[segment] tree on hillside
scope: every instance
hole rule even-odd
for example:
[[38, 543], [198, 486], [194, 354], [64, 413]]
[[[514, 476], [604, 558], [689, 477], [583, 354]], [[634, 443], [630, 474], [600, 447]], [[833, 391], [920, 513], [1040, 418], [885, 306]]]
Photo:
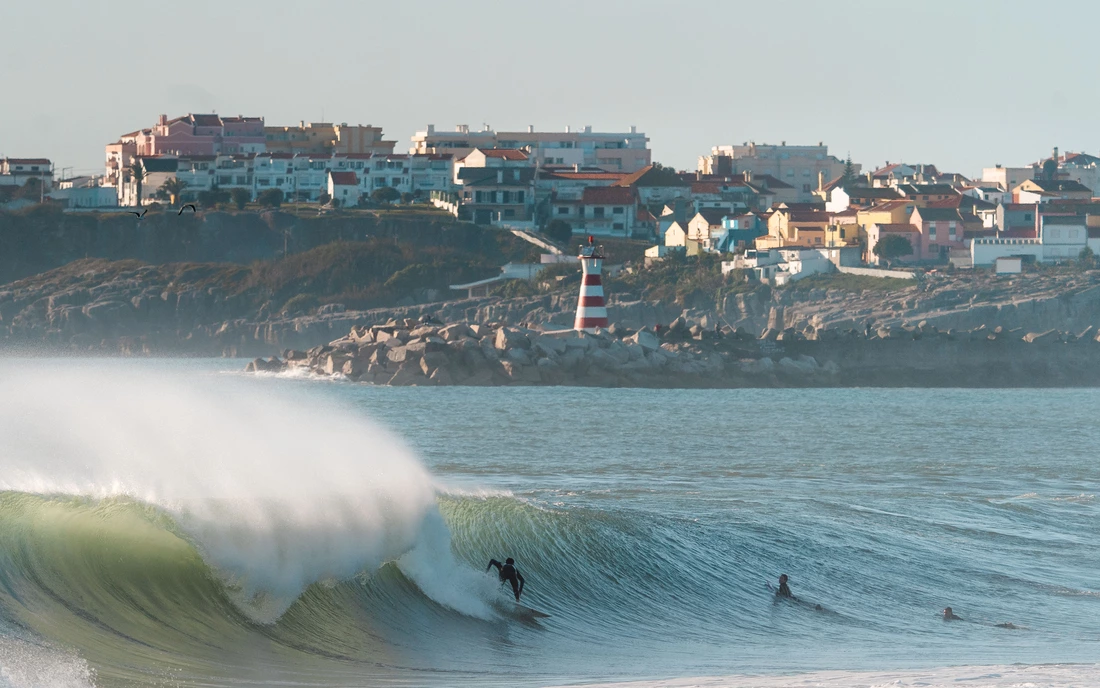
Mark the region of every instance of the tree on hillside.
[[282, 190], [273, 187], [262, 192], [257, 196], [257, 201], [260, 205], [271, 208], [276, 208], [280, 207], [284, 199], [284, 195]]
[[1078, 266], [1083, 269], [1092, 269], [1096, 267], [1097, 261], [1096, 255], [1090, 247], [1086, 246], [1079, 252], [1077, 259]]
[[856, 175], [851, 157], [849, 153], [846, 159], [844, 169], [841, 178], [840, 186], [848, 191], [854, 186], [856, 179]]
[[401, 194], [401, 199], [402, 203], [406, 204], [410, 204], [414, 202], [415, 198], [414, 194], [410, 192], [405, 192]]
[[244, 210], [247, 204], [251, 199], [251, 192], [247, 189], [238, 187], [232, 189], [230, 193], [232, 201], [237, 210]]
[[572, 235], [572, 229], [568, 222], [560, 219], [554, 219], [548, 223], [543, 232], [552, 240], [560, 244], [566, 245], [570, 242]]
[[392, 187], [382, 187], [371, 192], [371, 200], [377, 203], [391, 203], [400, 199], [401, 195], [399, 191]]
[[181, 180], [177, 177], [170, 177], [162, 184], [159, 190], [168, 195], [172, 205], [176, 204], [182, 191], [188, 186], [187, 182]]
[[143, 183], [147, 175], [144, 167], [139, 160], [128, 166], [128, 170], [135, 187], [136, 192], [137, 206], [141, 208], [142, 202], [142, 191]]
[[333, 198], [326, 192], [320, 192], [318, 199], [318, 203], [321, 205], [325, 205], [329, 203]]
[[888, 265], [892, 265], [893, 261], [903, 256], [910, 255], [913, 253], [913, 248], [909, 239], [899, 234], [888, 234], [880, 238], [873, 248], [873, 253], [881, 259], [886, 261]]

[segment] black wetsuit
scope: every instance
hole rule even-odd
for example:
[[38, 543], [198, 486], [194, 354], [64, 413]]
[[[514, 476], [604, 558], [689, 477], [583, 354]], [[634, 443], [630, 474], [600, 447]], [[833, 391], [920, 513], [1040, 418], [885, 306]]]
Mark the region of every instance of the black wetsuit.
[[779, 584], [779, 588], [776, 592], [776, 596], [781, 597], [790, 598], [794, 599], [794, 597], [790, 590], [787, 582], [785, 580]]
[[519, 573], [514, 564], [502, 563], [494, 559], [491, 559], [487, 568], [487, 572], [495, 565], [499, 572], [499, 578], [501, 582], [508, 581], [511, 585], [517, 602], [519, 601], [525, 582], [523, 576]]

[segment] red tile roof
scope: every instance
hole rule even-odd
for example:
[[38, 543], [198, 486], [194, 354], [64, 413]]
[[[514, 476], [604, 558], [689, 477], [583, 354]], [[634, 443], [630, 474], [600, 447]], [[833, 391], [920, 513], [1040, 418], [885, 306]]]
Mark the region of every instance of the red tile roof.
[[359, 182], [357, 175], [353, 172], [330, 171], [329, 174], [334, 185], [357, 186]]
[[11, 158], [4, 158], [10, 164], [18, 164], [45, 165], [49, 165], [51, 160], [45, 159], [33, 159]]
[[519, 161], [528, 159], [528, 155], [524, 152], [517, 149], [485, 149], [475, 148], [474, 150], [481, 152], [488, 158], [497, 158], [507, 160]]
[[918, 233], [921, 231], [917, 227], [911, 224], [897, 223], [876, 223], [875, 225], [879, 228], [880, 232], [901, 233]]
[[590, 187], [584, 189], [582, 197], [582, 204], [587, 205], [627, 206], [635, 203], [635, 195], [633, 189], [625, 187], [609, 186], [611, 187]]

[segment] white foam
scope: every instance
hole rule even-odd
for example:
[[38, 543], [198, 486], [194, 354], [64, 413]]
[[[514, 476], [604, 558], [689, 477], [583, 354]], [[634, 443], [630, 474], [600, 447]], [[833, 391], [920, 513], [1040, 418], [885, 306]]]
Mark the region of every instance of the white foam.
[[0, 637], [0, 688], [89, 688], [95, 685], [94, 672], [84, 660], [74, 653], [40, 642], [34, 642], [10, 635], [10, 629], [5, 629], [5, 634]]
[[[359, 571], [370, 571], [412, 549], [436, 514], [434, 485], [431, 476], [402, 442], [362, 416], [312, 398], [307, 401], [248, 378], [204, 375], [198, 380], [174, 374], [114, 366], [107, 373], [91, 362], [1, 361], [0, 366], [0, 489], [47, 494], [57, 493], [103, 497], [126, 495], [158, 506], [172, 514], [183, 531], [236, 591], [237, 601], [258, 621], [274, 621], [311, 582], [352, 578]], [[442, 537], [429, 528], [430, 538]]]
[[739, 675], [681, 678], [662, 680], [591, 684], [582, 684], [587, 688], [885, 688], [943, 688], [964, 686], [968, 688], [1077, 688], [1100, 685], [1100, 664], [1053, 664], [1040, 665], [961, 666], [919, 670], [859, 672], [841, 671], [824, 671], [785, 675]]

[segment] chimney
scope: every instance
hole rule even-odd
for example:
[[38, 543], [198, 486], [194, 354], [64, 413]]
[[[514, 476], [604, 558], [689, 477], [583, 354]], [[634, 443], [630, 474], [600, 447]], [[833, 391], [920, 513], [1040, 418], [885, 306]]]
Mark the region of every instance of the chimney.
[[592, 131], [592, 126], [590, 125], [585, 125], [584, 128], [584, 133], [591, 133]]
[[785, 139], [781, 141], [781, 146], [785, 147], [786, 145]]
[[491, 126], [487, 123], [483, 123], [483, 132], [487, 132], [491, 131]]
[[702, 179], [702, 171], [698, 170], [697, 170], [695, 174], [696, 181], [701, 181]]
[[637, 129], [636, 125], [631, 125], [629, 129], [631, 134], [635, 134], [637, 133]]
[[818, 175], [818, 190], [823, 192], [824, 182], [824, 178], [825, 174], [823, 170], [819, 170]]
[[1053, 154], [1052, 159], [1056, 161], [1057, 162], [1059, 158], [1059, 150], [1057, 146], [1056, 145], [1053, 149]]
[[430, 134], [434, 134], [435, 130], [434, 124], [428, 124], [426, 128], [426, 133]]
[[527, 129], [528, 133], [534, 133], [534, 126], [529, 124]]
[[745, 182], [752, 182], [753, 178], [752, 172], [746, 169], [743, 173], [743, 178]]
[[574, 163], [573, 168], [574, 168], [574, 172], [580, 172], [580, 163]]
[[570, 125], [566, 125], [565, 130], [566, 133], [571, 133], [571, 127]]
[[167, 118], [166, 114], [161, 114], [158, 118], [158, 125], [162, 125], [162, 126], [167, 124]]

